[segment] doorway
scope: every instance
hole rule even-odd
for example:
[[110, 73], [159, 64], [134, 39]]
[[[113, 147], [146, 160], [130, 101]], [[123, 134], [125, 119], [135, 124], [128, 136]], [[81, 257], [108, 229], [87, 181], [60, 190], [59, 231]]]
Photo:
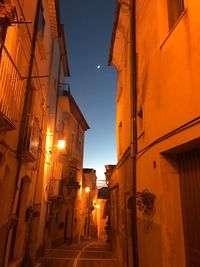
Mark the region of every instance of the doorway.
[[182, 208], [183, 222], [184, 233], [185, 243], [185, 247], [186, 259], [187, 267], [200, 267], [200, 204], [199, 206], [200, 200], [200, 150], [193, 150], [188, 152], [182, 153], [178, 155], [178, 161], [180, 177], [180, 187]]

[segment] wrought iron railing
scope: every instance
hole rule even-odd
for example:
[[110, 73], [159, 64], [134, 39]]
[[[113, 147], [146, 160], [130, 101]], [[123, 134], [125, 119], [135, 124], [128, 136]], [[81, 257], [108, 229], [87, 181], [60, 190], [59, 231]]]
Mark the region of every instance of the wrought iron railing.
[[10, 130], [15, 129], [16, 127], [17, 120], [19, 117], [19, 112], [20, 104], [22, 96], [23, 85], [23, 81], [14, 63], [7, 50], [3, 49], [1, 54], [0, 61], [0, 129], [5, 128], [3, 129]]

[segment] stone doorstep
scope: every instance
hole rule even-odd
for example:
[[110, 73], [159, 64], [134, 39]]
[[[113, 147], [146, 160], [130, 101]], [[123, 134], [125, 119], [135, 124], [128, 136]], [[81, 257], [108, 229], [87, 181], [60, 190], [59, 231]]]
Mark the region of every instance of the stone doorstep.
[[[46, 262], [54, 260], [57, 261], [55, 260], [66, 261], [75, 261], [73, 260], [82, 261], [95, 261], [93, 260], [99, 261], [103, 261], [110, 262], [108, 261], [114, 262], [112, 261], [117, 261], [117, 259], [115, 258], [77, 258], [79, 259], [75, 258], [59, 257], [42, 257], [39, 259], [43, 262]], [[36, 265], [33, 267], [42, 267], [42, 263], [37, 263], [41, 265]]]

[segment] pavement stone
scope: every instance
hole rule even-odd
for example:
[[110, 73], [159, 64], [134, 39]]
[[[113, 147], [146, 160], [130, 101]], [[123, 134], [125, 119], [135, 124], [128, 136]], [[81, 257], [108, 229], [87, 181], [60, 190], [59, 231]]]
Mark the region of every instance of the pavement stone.
[[98, 240], [91, 240], [87, 241], [83, 241], [78, 244], [67, 245], [65, 244], [57, 248], [53, 249], [46, 250], [44, 256], [40, 258], [40, 262], [41, 262], [43, 267], [119, 267], [117, 260], [114, 256], [112, 252], [107, 249], [106, 243]]

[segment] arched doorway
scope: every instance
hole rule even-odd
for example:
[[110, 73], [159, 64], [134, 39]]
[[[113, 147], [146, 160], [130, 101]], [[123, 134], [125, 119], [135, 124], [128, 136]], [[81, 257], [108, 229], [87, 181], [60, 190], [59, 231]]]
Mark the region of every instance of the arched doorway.
[[24, 176], [21, 180], [18, 198], [17, 206], [16, 210], [17, 224], [14, 225], [12, 232], [11, 243], [9, 256], [9, 260], [11, 260], [15, 257], [22, 255], [23, 251], [25, 248], [25, 240], [27, 227], [26, 226], [25, 216], [26, 210], [28, 206], [28, 196], [31, 179], [27, 176]]

